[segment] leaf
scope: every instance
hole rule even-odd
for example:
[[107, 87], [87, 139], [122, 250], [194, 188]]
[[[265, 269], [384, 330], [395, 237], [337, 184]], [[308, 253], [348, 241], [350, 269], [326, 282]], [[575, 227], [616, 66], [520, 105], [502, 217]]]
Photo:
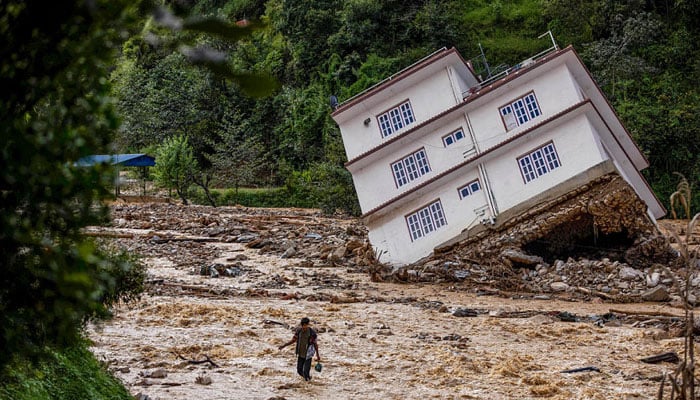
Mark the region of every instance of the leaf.
[[253, 31], [259, 27], [257, 24], [245, 21], [235, 25], [230, 24], [220, 18], [214, 17], [196, 17], [185, 20], [183, 28], [187, 30], [196, 31], [216, 35], [233, 41], [237, 41], [252, 34]]

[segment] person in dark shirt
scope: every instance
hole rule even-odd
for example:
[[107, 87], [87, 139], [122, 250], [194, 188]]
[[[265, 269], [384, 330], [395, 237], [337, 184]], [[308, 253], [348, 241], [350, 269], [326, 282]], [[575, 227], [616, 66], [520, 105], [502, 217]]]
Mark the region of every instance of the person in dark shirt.
[[310, 322], [309, 318], [305, 317], [301, 319], [301, 326], [296, 328], [293, 338], [288, 342], [278, 347], [281, 350], [292, 343], [296, 343], [295, 352], [297, 356], [297, 372], [307, 381], [311, 381], [310, 371], [312, 359], [315, 353], [318, 362], [320, 362], [320, 355], [317, 340], [317, 332], [310, 327]]

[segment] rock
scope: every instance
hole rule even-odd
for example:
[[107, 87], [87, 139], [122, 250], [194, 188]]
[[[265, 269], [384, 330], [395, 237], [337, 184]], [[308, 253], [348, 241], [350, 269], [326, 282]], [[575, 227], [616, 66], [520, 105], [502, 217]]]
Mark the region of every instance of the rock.
[[212, 382], [212, 378], [206, 375], [198, 375], [195, 380], [196, 385], [197, 384], [204, 385], [210, 385]]
[[240, 235], [236, 240], [236, 242], [241, 243], [248, 243], [253, 241], [258, 238], [258, 235], [248, 234], [244, 235]]
[[146, 374], [143, 375], [150, 378], [158, 379], [161, 379], [167, 377], [167, 373], [165, 369], [163, 368], [158, 368]]
[[343, 246], [337, 248], [330, 254], [329, 258], [332, 260], [339, 260], [345, 257], [346, 248]]
[[660, 278], [660, 274], [658, 272], [654, 272], [651, 274], [646, 276], [646, 279], [647, 287], [651, 288], [657, 286], [659, 283]]
[[140, 392], [134, 396], [134, 399], [137, 400], [152, 400], [152, 398], [147, 395], [143, 394]]
[[476, 310], [465, 308], [457, 308], [452, 314], [453, 316], [458, 317], [476, 317], [478, 314]]
[[281, 258], [288, 258], [292, 257], [296, 254], [296, 250], [294, 246], [290, 246], [281, 256]]
[[653, 302], [661, 302], [668, 301], [670, 298], [668, 291], [664, 286], [657, 286], [642, 293], [641, 296], [643, 300]]
[[561, 292], [566, 291], [569, 289], [569, 285], [563, 282], [552, 282], [550, 285], [551, 289], [556, 292]]
[[624, 267], [619, 271], [618, 275], [621, 280], [626, 281], [631, 281], [643, 277], [643, 273], [640, 271], [636, 269], [629, 267]]
[[517, 250], [513, 249], [507, 249], [501, 252], [501, 257], [512, 262], [513, 263], [529, 265], [533, 265], [532, 266], [543, 263], [542, 257], [529, 255]]

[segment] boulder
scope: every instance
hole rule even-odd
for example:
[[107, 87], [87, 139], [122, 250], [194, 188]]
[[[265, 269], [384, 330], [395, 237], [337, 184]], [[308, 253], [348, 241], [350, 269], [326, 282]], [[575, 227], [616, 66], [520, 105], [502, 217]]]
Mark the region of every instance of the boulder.
[[670, 298], [668, 290], [663, 286], [657, 286], [646, 291], [641, 294], [642, 299], [646, 301], [655, 302], [661, 302], [668, 301]]

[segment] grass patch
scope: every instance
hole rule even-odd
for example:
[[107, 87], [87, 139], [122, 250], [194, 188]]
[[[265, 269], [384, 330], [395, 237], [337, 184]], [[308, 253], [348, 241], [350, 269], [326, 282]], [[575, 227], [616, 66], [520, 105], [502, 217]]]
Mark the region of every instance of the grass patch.
[[61, 350], [48, 349], [39, 363], [33, 363], [25, 359], [16, 358], [0, 374], [0, 400], [59, 400], [63, 399], [120, 400], [132, 400], [133, 398], [118, 380], [110, 374], [105, 369], [88, 349], [87, 342], [82, 342], [72, 347]]

